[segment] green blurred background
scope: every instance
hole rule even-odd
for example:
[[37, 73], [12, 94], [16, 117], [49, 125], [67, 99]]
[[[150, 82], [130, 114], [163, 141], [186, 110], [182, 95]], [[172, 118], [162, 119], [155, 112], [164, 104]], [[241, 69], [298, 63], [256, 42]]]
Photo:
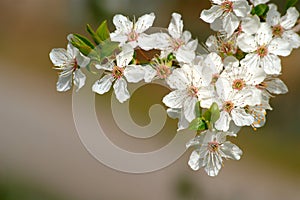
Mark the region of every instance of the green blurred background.
[[[268, 120], [265, 127], [255, 131], [245, 127], [234, 141], [245, 151], [241, 161], [226, 161], [224, 167], [216, 178], [208, 177], [202, 169], [198, 172], [191, 171], [187, 165], [190, 150], [172, 165], [162, 170], [151, 173], [138, 175], [122, 173], [111, 169], [96, 161], [86, 150], [79, 140], [72, 117], [71, 92], [59, 93], [55, 90], [57, 75], [53, 70], [48, 55], [52, 48], [66, 47], [66, 36], [70, 33], [84, 33], [85, 25], [88, 23], [95, 27], [104, 19], [108, 19], [110, 29], [114, 30], [111, 21], [113, 14], [120, 13], [137, 17], [145, 13], [154, 12], [157, 16], [154, 26], [164, 27], [168, 25], [172, 11], [182, 13], [186, 29], [191, 31], [202, 43], [211, 33], [208, 25], [199, 20], [199, 14], [202, 9], [211, 7], [208, 0], [85, 0], [0, 0], [0, 7], [0, 93], [0, 200], [84, 200], [144, 199], [171, 200], [191, 199], [218, 200], [278, 199], [297, 200], [300, 195], [300, 141], [300, 107], [299, 50], [295, 50], [292, 55], [282, 60], [283, 66], [282, 78], [289, 87], [289, 93], [271, 100], [274, 110], [268, 113]], [[150, 84], [133, 94], [132, 101], [141, 103], [131, 104], [132, 117], [138, 124], [144, 125], [149, 122], [147, 106], [153, 103], [159, 103], [168, 90]], [[144, 141], [126, 139], [117, 131], [111, 131], [109, 136], [113, 141], [129, 148], [135, 147], [139, 151], [154, 149], [165, 144], [173, 138], [176, 124], [176, 120], [169, 120], [166, 127], [159, 137]], [[96, 98], [98, 114], [107, 117], [103, 119], [108, 130], [118, 130], [108, 110], [102, 107], [109, 98], [110, 93]], [[282, 9], [285, 1], [276, 1]]]

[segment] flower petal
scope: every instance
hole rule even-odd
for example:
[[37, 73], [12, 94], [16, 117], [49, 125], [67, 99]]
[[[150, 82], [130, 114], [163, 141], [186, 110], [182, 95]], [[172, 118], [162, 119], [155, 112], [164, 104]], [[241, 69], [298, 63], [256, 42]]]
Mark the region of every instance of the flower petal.
[[225, 142], [221, 145], [220, 150], [224, 153], [224, 157], [227, 158], [229, 158], [235, 160], [240, 160], [242, 153], [243, 153], [241, 149], [236, 145], [228, 141]]
[[[120, 14], [118, 14], [113, 17], [113, 23], [116, 27], [117, 30], [123, 33], [127, 34], [131, 32], [133, 27], [133, 23], [126, 17]], [[112, 37], [111, 39], [113, 39]]]
[[287, 30], [289, 31], [285, 31], [282, 36], [283, 39], [289, 42], [293, 49], [294, 48], [299, 48], [300, 46], [300, 38], [299, 34], [296, 33], [292, 30]]
[[229, 126], [231, 119], [231, 118], [228, 112], [224, 111], [221, 111], [220, 116], [220, 117], [215, 123], [215, 128], [218, 130], [223, 131], [227, 131], [229, 130]]
[[187, 92], [184, 90], [176, 90], [171, 92], [163, 98], [163, 103], [167, 106], [171, 108], [182, 108], [185, 100], [188, 96]]
[[144, 79], [145, 75], [145, 71], [144, 71], [143, 67], [142, 67], [138, 65], [130, 65], [126, 67], [124, 71], [124, 76], [126, 77], [127, 81], [132, 83], [136, 83]]
[[283, 56], [287, 56], [291, 54], [292, 48], [289, 42], [283, 39], [279, 38], [274, 38], [270, 43], [268, 47], [269, 52], [273, 54]]
[[190, 96], [186, 98], [183, 104], [183, 109], [185, 118], [190, 122], [194, 119], [196, 118], [195, 110], [195, 106], [197, 101], [197, 98], [196, 97], [192, 97]]
[[113, 81], [114, 81], [114, 79], [112, 75], [105, 75], [105, 76], [101, 78], [102, 79], [96, 81], [92, 87], [92, 91], [97, 93], [99, 94], [103, 94], [109, 91]]
[[260, 20], [258, 16], [256, 15], [252, 16], [249, 16], [242, 19], [241, 26], [243, 32], [247, 34], [251, 34], [249, 35], [255, 34], [258, 30], [260, 26]]
[[261, 25], [256, 35], [255, 34], [255, 39], [258, 45], [260, 46], [269, 44], [269, 43], [272, 39], [273, 34], [272, 31], [271, 27], [266, 23], [261, 23]]
[[281, 61], [279, 57], [273, 54], [269, 54], [261, 59], [261, 65], [266, 73], [270, 75], [276, 75], [280, 74], [281, 70]]
[[204, 21], [208, 23], [212, 23], [213, 22], [223, 14], [223, 11], [219, 5], [214, 5], [208, 10], [203, 10], [201, 13], [200, 18]]
[[245, 17], [249, 14], [251, 9], [247, 1], [235, 1], [233, 4], [233, 10], [236, 15], [236, 16], [241, 17]]
[[246, 67], [250, 68], [254, 70], [258, 70], [257, 69], [260, 65], [260, 58], [257, 54], [253, 53], [249, 53], [251, 54], [247, 54], [244, 59], [241, 60], [240, 63], [242, 67]]
[[131, 61], [133, 58], [134, 50], [131, 45], [130, 45], [127, 44], [122, 47], [122, 51], [116, 56], [117, 64], [118, 67], [124, 67], [128, 65]]
[[253, 52], [258, 49], [256, 48], [258, 47], [256, 41], [255, 42], [255, 37], [244, 33], [244, 34], [239, 35], [237, 39], [237, 43], [239, 48], [244, 52], [249, 53]]
[[57, 91], [61, 92], [66, 91], [70, 89], [72, 85], [72, 71], [71, 71], [68, 73], [60, 74], [58, 80], [56, 84], [56, 87]]
[[237, 126], [250, 126], [254, 121], [254, 117], [251, 115], [246, 113], [245, 109], [241, 108], [235, 108], [237, 109], [233, 109], [231, 112], [232, 119]]
[[139, 18], [138, 19], [138, 20], [134, 25], [135, 30], [137, 33], [141, 33], [145, 31], [150, 28], [153, 24], [155, 17], [154, 13], [149, 13], [151, 14], [146, 14], [142, 16]]
[[170, 76], [166, 79], [167, 83], [172, 89], [176, 89], [185, 90], [191, 82], [191, 77], [190, 79], [191, 74], [191, 70], [188, 70], [188, 68], [184, 67], [183, 68], [179, 68], [174, 70]]
[[288, 88], [287, 87], [284, 83], [283, 81], [278, 78], [275, 78], [271, 79], [271, 81], [266, 81], [267, 85], [267, 88], [266, 88], [270, 93], [275, 94], [284, 94], [288, 92]]
[[270, 26], [274, 26], [279, 24], [280, 22], [280, 14], [276, 9], [275, 7], [271, 7], [269, 11], [267, 12], [266, 21]]
[[287, 14], [281, 18], [280, 23], [281, 25], [284, 29], [288, 30], [294, 27], [299, 17], [299, 13], [295, 7], [291, 7], [287, 10]]
[[157, 74], [157, 71], [152, 67], [148, 65], [147, 65], [143, 67], [144, 71], [144, 81], [147, 83], [151, 82]]
[[186, 129], [188, 128], [190, 123], [188, 122], [184, 116], [184, 112], [183, 114], [182, 109], [180, 109], [168, 108], [167, 111], [168, 116], [173, 119], [179, 118], [178, 123], [178, 127], [177, 131], [184, 130], [182, 129]]
[[68, 53], [66, 49], [60, 48], [55, 48], [53, 49], [52, 49], [49, 55], [50, 59], [54, 65], [55, 66], [64, 66], [68, 64], [72, 58], [69, 53]]
[[225, 17], [224, 16], [223, 23], [223, 27], [226, 33], [227, 33], [227, 37], [230, 37], [237, 28], [238, 28], [239, 24], [239, 20], [234, 14], [230, 13]]
[[189, 159], [188, 164], [190, 167], [192, 169], [196, 171], [196, 170], [200, 170], [198, 169], [204, 166], [204, 164], [203, 159], [200, 158], [200, 154], [196, 151], [193, 151]]
[[181, 19], [181, 15], [177, 13], [172, 13], [172, 18], [170, 23], [168, 27], [168, 31], [171, 36], [175, 39], [177, 39], [181, 37], [183, 30], [183, 21]]
[[126, 83], [125, 79], [121, 78], [117, 80], [116, 81], [114, 85], [113, 84], [114, 92], [115, 94], [117, 99], [118, 99], [120, 103], [122, 103], [129, 99], [130, 97], [130, 95], [127, 89], [127, 81]]
[[74, 74], [74, 81], [73, 81], [75, 86], [77, 86], [77, 88], [76, 92], [78, 92], [80, 88], [81, 88], [85, 85], [86, 77], [84, 73], [79, 69], [75, 71]]

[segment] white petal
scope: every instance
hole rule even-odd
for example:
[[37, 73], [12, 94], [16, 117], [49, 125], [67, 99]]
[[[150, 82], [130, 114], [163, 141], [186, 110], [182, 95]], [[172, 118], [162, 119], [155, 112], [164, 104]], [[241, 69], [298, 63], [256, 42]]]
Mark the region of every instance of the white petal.
[[105, 76], [101, 78], [102, 79], [96, 81], [92, 87], [92, 91], [97, 93], [99, 94], [103, 94], [109, 91], [113, 81], [114, 81], [114, 77], [113, 79], [112, 75], [105, 75]]
[[253, 52], [258, 49], [256, 48], [258, 47], [256, 42], [255, 37], [247, 34], [240, 34], [242, 35], [238, 36], [237, 41], [238, 46], [242, 51], [248, 53]]
[[219, 17], [221, 18], [218, 18], [215, 20], [210, 24], [210, 28], [214, 31], [218, 32], [225, 33], [223, 26], [223, 17]]
[[280, 74], [281, 70], [281, 61], [279, 57], [275, 55], [271, 54], [269, 54], [261, 59], [261, 65], [267, 74], [273, 75], [273, 74], [277, 75]]
[[253, 53], [252, 53], [245, 55], [245, 58], [240, 61], [241, 66], [250, 68], [254, 70], [257, 70], [258, 66], [259, 68], [260, 62], [260, 58], [257, 54]]
[[152, 49], [156, 49], [160, 47], [161, 45], [161, 44], [160, 40], [157, 40], [157, 34], [153, 34], [149, 35], [143, 33], [141, 34], [140, 34], [137, 42], [138, 46], [142, 49], [147, 51]]
[[191, 79], [189, 77], [190, 75], [188, 71], [184, 70], [184, 68], [177, 68], [179, 69], [175, 69], [170, 76], [166, 79], [167, 83], [172, 89], [176, 89], [185, 90], [191, 82]]
[[77, 91], [85, 85], [86, 77], [84, 73], [79, 69], [75, 71], [74, 74], [74, 85], [77, 86]]
[[49, 55], [49, 56], [51, 60], [55, 67], [56, 66], [64, 66], [68, 64], [72, 59], [72, 58], [69, 53], [68, 53], [66, 49], [60, 48], [55, 48], [53, 49], [52, 49]]
[[251, 115], [246, 113], [244, 109], [240, 108], [235, 108], [237, 109], [233, 109], [231, 112], [232, 119], [237, 126], [250, 126], [254, 121], [253, 115], [252, 117]]
[[147, 83], [151, 82], [157, 74], [157, 71], [152, 67], [148, 65], [143, 67], [144, 71], [144, 81]]
[[288, 88], [287, 87], [284, 83], [283, 81], [278, 78], [275, 78], [270, 81], [267, 81], [267, 89], [270, 93], [275, 94], [284, 94], [288, 92]]
[[197, 101], [197, 98], [195, 97], [190, 97], [190, 96], [186, 98], [184, 102], [183, 107], [184, 114], [186, 119], [190, 122], [194, 119], [196, 118], [195, 110], [195, 106]]
[[186, 63], [190, 63], [194, 60], [195, 56], [195, 50], [190, 50], [192, 49], [187, 48], [184, 46], [180, 47], [177, 51], [178, 52], [175, 52], [176, 59], [180, 62]]
[[212, 23], [213, 22], [223, 14], [223, 10], [218, 5], [214, 5], [208, 10], [203, 10], [201, 13], [201, 14], [200, 18], [204, 21], [208, 23]]
[[128, 40], [128, 38], [127, 33], [124, 33], [118, 30], [117, 30], [114, 32], [110, 33], [111, 42], [112, 41], [121, 43], [120, 44], [120, 46], [124, 45]]
[[118, 67], [124, 67], [130, 63], [130, 62], [133, 58], [134, 50], [131, 45], [125, 45], [122, 47], [122, 51], [116, 56], [117, 64]]
[[171, 92], [163, 98], [163, 103], [167, 106], [171, 108], [182, 108], [185, 100], [188, 96], [187, 91], [183, 90], [176, 90]]
[[225, 78], [221, 77], [217, 79], [216, 85], [215, 83], [217, 93], [221, 99], [225, 101], [230, 99], [229, 98], [229, 97], [232, 91], [232, 86], [229, 80]]
[[271, 27], [266, 23], [261, 23], [261, 25], [255, 37], [256, 42], [260, 45], [259, 46], [265, 45], [269, 44], [269, 43], [271, 40], [273, 35]]
[[269, 46], [268, 47], [269, 52], [273, 54], [283, 56], [287, 56], [291, 54], [292, 48], [289, 42], [283, 39], [279, 38], [276, 38], [271, 41]]
[[220, 148], [222, 152], [223, 152], [225, 156], [223, 157], [228, 158], [235, 160], [240, 160], [241, 156], [243, 152], [242, 151], [239, 147], [232, 143], [228, 141], [227, 141], [223, 143]]
[[145, 71], [144, 71], [143, 67], [136, 65], [130, 65], [126, 67], [124, 71], [124, 76], [126, 77], [127, 81], [132, 83], [136, 83], [144, 79], [145, 75]]
[[239, 17], [246, 17], [249, 13], [251, 8], [250, 7], [247, 1], [235, 1], [233, 4], [233, 10], [235, 14]]
[[[184, 31], [182, 34], [181, 38], [184, 42], [185, 43], [187, 44], [188, 42], [192, 37], [191, 32], [189, 31]], [[196, 49], [195, 46], [194, 48]]]
[[155, 17], [154, 13], [149, 13], [151, 14], [146, 14], [140, 17], [136, 23], [134, 25], [135, 30], [137, 33], [141, 33], [145, 31], [152, 26], [154, 21]]
[[117, 80], [116, 80], [115, 84], [113, 86], [116, 97], [119, 101], [121, 103], [122, 103], [129, 99], [130, 97], [130, 95], [127, 89], [127, 81], [126, 83], [125, 79], [121, 78]]
[[224, 16], [223, 23], [223, 27], [225, 31], [228, 35], [228, 37], [232, 35], [234, 31], [238, 28], [239, 24], [239, 20], [234, 14], [230, 13], [225, 17]]
[[122, 32], [127, 34], [131, 32], [133, 27], [133, 23], [126, 17], [122, 15], [118, 14], [113, 17], [113, 23], [116, 27], [116, 29], [122, 31]]
[[289, 31], [285, 31], [282, 36], [283, 39], [289, 42], [293, 49], [294, 48], [299, 48], [300, 46], [300, 38], [299, 34], [296, 33], [292, 30], [287, 30]]
[[241, 23], [242, 31], [246, 33], [252, 35], [250, 34], [255, 34], [258, 30], [260, 26], [260, 20], [258, 16], [256, 15], [252, 16], [250, 16], [243, 18]]
[[223, 131], [227, 131], [229, 130], [229, 126], [231, 119], [231, 118], [228, 112], [224, 111], [221, 111], [220, 116], [220, 117], [215, 123], [215, 128], [218, 130]]
[[266, 21], [270, 26], [274, 26], [279, 24], [280, 22], [280, 13], [274, 8], [270, 8], [270, 9], [267, 14]]
[[220, 155], [215, 153], [209, 153], [206, 158], [208, 160], [205, 160], [206, 164], [205, 168], [204, 168], [206, 172], [209, 176], [217, 176], [222, 166], [222, 159]]
[[291, 7], [287, 10], [287, 14], [281, 18], [280, 23], [284, 29], [288, 30], [289, 29], [293, 28], [295, 25], [299, 17], [299, 13], [295, 7]]
[[65, 74], [60, 74], [58, 80], [56, 84], [56, 87], [57, 91], [61, 92], [66, 91], [70, 89], [72, 85], [72, 72]]
[[176, 39], [181, 37], [183, 30], [183, 21], [181, 19], [181, 15], [177, 13], [172, 13], [172, 18], [170, 23], [168, 27], [168, 31], [171, 36]]
[[192, 169], [196, 171], [197, 170], [202, 167], [203, 167], [203, 163], [202, 161], [201, 163], [202, 159], [200, 159], [200, 156], [198, 152], [197, 151], [193, 151], [189, 159], [188, 164], [191, 168]]

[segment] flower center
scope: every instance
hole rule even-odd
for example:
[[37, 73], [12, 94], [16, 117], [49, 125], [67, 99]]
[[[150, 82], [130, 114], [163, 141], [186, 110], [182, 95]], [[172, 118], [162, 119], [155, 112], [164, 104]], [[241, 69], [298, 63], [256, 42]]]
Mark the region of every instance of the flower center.
[[170, 67], [167, 66], [162, 64], [163, 65], [159, 65], [156, 70], [157, 70], [157, 74], [160, 79], [166, 79], [171, 73]]
[[276, 36], [281, 37], [284, 31], [283, 27], [280, 25], [275, 25], [277, 26], [273, 26], [272, 31], [273, 31], [273, 35]]
[[220, 51], [221, 52], [227, 55], [230, 54], [232, 54], [235, 50], [234, 43], [229, 41], [230, 42], [224, 42], [221, 44]]
[[198, 88], [194, 86], [190, 86], [189, 91], [189, 95], [193, 97], [196, 97], [198, 93], [199, 89]]
[[115, 65], [112, 72], [112, 76], [116, 79], [121, 79], [119, 78], [123, 77], [124, 68], [116, 66]]
[[228, 12], [228, 13], [233, 11], [233, 2], [229, 1], [226, 1], [222, 3], [221, 6], [221, 8], [225, 11], [223, 12]]
[[225, 102], [224, 102], [223, 106], [223, 110], [229, 113], [231, 112], [234, 107], [234, 105], [231, 101], [227, 101]]
[[208, 150], [211, 152], [217, 152], [220, 145], [216, 140], [215, 138], [214, 141], [208, 142]]
[[261, 46], [257, 49], [257, 53], [260, 57], [264, 57], [268, 54], [268, 50], [266, 46], [264, 45], [262, 46]]
[[178, 38], [177, 39], [173, 39], [172, 44], [173, 49], [176, 51], [183, 45], [184, 45], [184, 41], [182, 39]]
[[76, 59], [74, 59], [72, 63], [73, 67], [72, 70], [75, 71], [77, 70], [75, 69], [79, 69], [79, 66]]
[[131, 41], [136, 41], [138, 38], [138, 33], [137, 33], [133, 30], [127, 35], [128, 37], [128, 41], [133, 42]]
[[244, 88], [245, 84], [245, 82], [241, 79], [237, 79], [233, 81], [232, 88], [238, 90], [242, 90]]

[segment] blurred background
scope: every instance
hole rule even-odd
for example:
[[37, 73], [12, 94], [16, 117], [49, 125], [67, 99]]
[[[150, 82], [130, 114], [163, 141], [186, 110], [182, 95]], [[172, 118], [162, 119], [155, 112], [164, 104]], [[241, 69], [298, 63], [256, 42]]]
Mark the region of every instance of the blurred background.
[[[281, 77], [289, 87], [289, 93], [271, 100], [274, 110], [269, 112], [266, 126], [256, 131], [245, 127], [239, 134], [238, 138], [231, 140], [243, 149], [244, 153], [241, 161], [225, 161], [225, 165], [218, 176], [214, 178], [208, 177], [203, 170], [195, 172], [188, 168], [187, 162], [191, 152], [187, 151], [182, 157], [170, 166], [158, 171], [140, 175], [123, 173], [110, 169], [93, 158], [86, 150], [80, 141], [73, 122], [71, 92], [61, 93], [56, 92], [57, 73], [53, 70], [48, 55], [52, 48], [60, 47], [65, 48], [67, 43], [66, 36], [70, 33], [83, 33], [87, 22], [94, 27], [98, 26], [102, 20], [108, 19], [110, 30], [114, 30], [111, 18], [117, 13], [138, 17], [144, 13], [155, 12], [156, 16], [155, 26], [164, 27], [168, 25], [172, 11], [182, 13], [186, 29], [202, 42], [212, 33], [207, 25], [199, 19], [200, 10], [211, 7], [208, 0], [76, 0], [0, 0], [0, 93], [0, 200], [84, 200], [119, 200], [151, 199], [164, 200], [188, 200], [193, 199], [216, 200], [246, 200], [250, 199], [297, 200], [300, 195], [300, 142], [300, 107], [299, 50], [293, 51], [292, 55], [282, 59], [283, 73]], [[152, 150], [164, 145], [174, 137], [177, 121], [169, 119], [164, 130], [156, 137], [142, 141], [125, 136], [116, 126], [107, 105], [111, 93], [101, 96], [97, 95], [96, 103], [99, 119], [109, 132], [108, 136], [113, 142], [131, 150], [140, 151]], [[132, 118], [140, 125], [146, 125], [149, 121], [147, 107], [154, 103], [159, 103], [168, 90], [154, 85], [149, 85], [138, 90], [132, 97], [132, 102], [140, 102], [131, 105]], [[276, 1], [282, 10], [284, 1]], [[299, 10], [300, 4], [296, 4]]]

